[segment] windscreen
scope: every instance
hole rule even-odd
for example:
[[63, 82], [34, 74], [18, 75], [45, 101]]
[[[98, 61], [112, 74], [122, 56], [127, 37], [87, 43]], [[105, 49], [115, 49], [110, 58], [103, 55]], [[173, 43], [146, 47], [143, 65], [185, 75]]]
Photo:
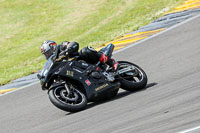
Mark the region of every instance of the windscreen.
[[51, 67], [53, 63], [52, 58], [53, 58], [53, 54], [46, 62], [41, 72], [42, 76], [46, 77], [47, 74]]

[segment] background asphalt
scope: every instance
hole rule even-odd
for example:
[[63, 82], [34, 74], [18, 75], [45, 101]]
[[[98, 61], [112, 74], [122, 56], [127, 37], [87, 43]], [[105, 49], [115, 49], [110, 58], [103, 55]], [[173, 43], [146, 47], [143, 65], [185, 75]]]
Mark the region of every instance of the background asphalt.
[[200, 16], [195, 19], [177, 27], [145, 41], [137, 45], [116, 53], [114, 56], [117, 60], [125, 60], [133, 62], [137, 64], [143, 68], [147, 74], [149, 79], [148, 85], [146, 89], [138, 92], [132, 93], [121, 90], [116, 98], [112, 100], [98, 105], [94, 104], [90, 104], [86, 110], [78, 113], [70, 113], [59, 110], [51, 104], [46, 93], [41, 90], [39, 83], [12, 93], [0, 97], [0, 133], [47, 133], [75, 132], [86, 133], [90, 132], [94, 133], [119, 133], [123, 132], [140, 133], [150, 133], [177, 132], [200, 125], [200, 75]]

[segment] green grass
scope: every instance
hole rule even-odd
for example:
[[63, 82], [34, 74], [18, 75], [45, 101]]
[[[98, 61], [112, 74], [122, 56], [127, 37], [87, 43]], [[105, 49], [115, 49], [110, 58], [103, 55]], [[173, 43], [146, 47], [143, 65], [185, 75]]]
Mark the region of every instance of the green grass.
[[177, 5], [181, 4], [184, 0], [94, 0], [96, 1], [88, 0], [28, 0], [0, 0], [0, 67], [0, 85], [5, 84], [14, 79], [30, 74], [36, 70], [40, 70], [46, 60], [40, 55], [40, 46], [43, 41], [50, 39], [60, 43], [63, 41], [75, 41], [79, 42], [81, 48], [87, 45], [98, 47], [109, 41], [110, 41], [126, 33], [136, 30], [140, 27], [149, 23], [153, 20], [161, 16], [164, 12], [172, 9]]

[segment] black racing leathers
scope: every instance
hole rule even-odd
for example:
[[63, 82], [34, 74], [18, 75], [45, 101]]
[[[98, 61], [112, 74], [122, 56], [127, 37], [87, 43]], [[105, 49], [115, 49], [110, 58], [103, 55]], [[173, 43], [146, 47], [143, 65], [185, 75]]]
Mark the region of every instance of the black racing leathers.
[[[102, 54], [101, 50], [98, 52], [94, 49], [90, 47], [84, 47], [84, 48], [80, 50], [80, 54], [78, 51], [79, 47], [79, 44], [76, 42], [68, 42], [66, 41], [64, 42], [59, 45], [58, 46], [58, 50], [59, 54], [65, 54], [67, 52], [69, 57], [79, 56], [79, 58], [84, 60], [89, 63], [97, 63], [100, 59], [103, 53]], [[107, 57], [109, 58], [108, 59], [105, 63], [112, 67], [116, 62], [114, 61], [116, 60], [111, 59], [111, 55]], [[110, 54], [112, 54], [111, 52]]]
[[[82, 59], [89, 63], [95, 64], [96, 63], [99, 61], [100, 61], [100, 59], [103, 53], [102, 54], [101, 49], [98, 53], [94, 48], [90, 47], [83, 47], [85, 48], [81, 49], [79, 54], [81, 58]], [[112, 67], [116, 62], [114, 62], [116, 61], [112, 59], [111, 56], [108, 56], [108, 58], [107, 62], [104, 62], [107, 64]]]
[[59, 45], [58, 46], [58, 53], [61, 54], [62, 53], [63, 54], [68, 53], [68, 55], [70, 58], [76, 56], [77, 56], [80, 54], [78, 53], [79, 45], [77, 42], [68, 42], [66, 41], [64, 42]]

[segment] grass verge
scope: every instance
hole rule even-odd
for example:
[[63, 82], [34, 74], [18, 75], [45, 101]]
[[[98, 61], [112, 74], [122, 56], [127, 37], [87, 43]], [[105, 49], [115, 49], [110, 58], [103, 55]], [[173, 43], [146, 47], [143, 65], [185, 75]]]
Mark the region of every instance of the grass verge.
[[185, 0], [110, 0], [97, 0], [93, 1], [89, 0], [40, 0], [29, 1], [23, 0], [0, 0], [0, 65], [0, 85], [5, 84], [12, 80], [32, 73], [33, 71], [41, 69], [45, 61], [40, 52], [40, 46], [43, 41], [50, 39], [60, 43], [63, 41], [75, 41], [79, 42], [81, 48], [87, 45], [98, 47], [109, 41], [126, 33], [136, 30], [140, 27], [149, 23], [153, 20], [161, 16], [166, 12], [171, 10], [176, 6], [182, 3]]

